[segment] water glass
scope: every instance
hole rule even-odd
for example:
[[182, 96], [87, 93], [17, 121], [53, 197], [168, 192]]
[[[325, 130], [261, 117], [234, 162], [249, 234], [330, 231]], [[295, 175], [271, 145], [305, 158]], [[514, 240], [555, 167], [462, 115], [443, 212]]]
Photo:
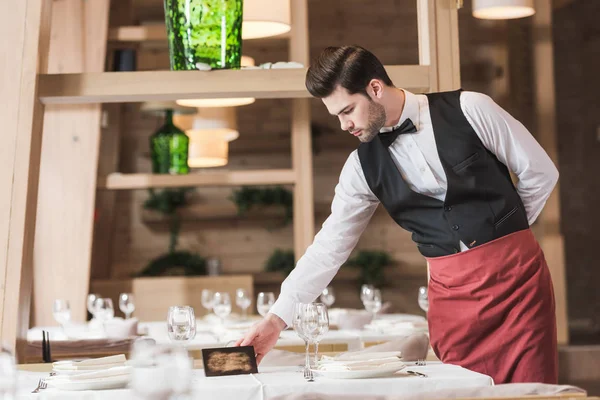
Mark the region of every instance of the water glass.
[[361, 292], [360, 297], [362, 302], [364, 303], [365, 299], [371, 296], [372, 291], [376, 289], [375, 288], [373, 285], [367, 284], [363, 284], [361, 287]]
[[236, 291], [236, 304], [242, 311], [242, 319], [245, 320], [247, 319], [247, 310], [250, 306], [252, 302], [247, 290], [239, 288]]
[[53, 309], [53, 315], [55, 320], [64, 328], [64, 324], [65, 325], [70, 322], [71, 318], [71, 313], [69, 301], [61, 299], [54, 300]]
[[168, 336], [172, 341], [179, 342], [184, 342], [193, 339], [196, 334], [196, 323], [195, 314], [193, 308], [189, 306], [173, 306], [168, 309], [167, 324]]
[[121, 293], [119, 297], [119, 307], [121, 311], [125, 314], [127, 320], [128, 319], [129, 319], [134, 311], [135, 310], [135, 306], [133, 294], [129, 293]]
[[97, 298], [94, 303], [95, 316], [100, 322], [105, 322], [114, 318], [114, 308], [113, 304], [112, 299], [108, 298]]
[[209, 313], [213, 310], [214, 292], [211, 290], [207, 289], [203, 289], [201, 295], [201, 303], [204, 308], [208, 310], [208, 314]]
[[222, 325], [225, 325], [225, 321], [226, 317], [230, 314], [232, 309], [232, 305], [229, 293], [225, 292], [217, 292], [214, 294], [213, 307], [213, 311], [221, 320]]
[[275, 299], [274, 293], [270, 292], [260, 292], [257, 297], [257, 311], [261, 316], [265, 317], [274, 303]]
[[382, 300], [381, 293], [379, 289], [373, 289], [366, 293], [364, 297], [363, 302], [365, 308], [369, 313], [373, 314], [373, 319], [375, 319], [377, 313], [381, 310], [382, 306]]
[[418, 296], [418, 304], [421, 309], [426, 312], [428, 312], [429, 305], [428, 296], [428, 288], [424, 286], [419, 287]]
[[132, 344], [131, 359], [132, 373], [130, 386], [137, 399], [164, 400], [172, 399], [189, 394], [191, 390], [193, 363], [184, 347], [165, 344], [157, 344], [153, 341], [145, 340], [137, 340]]
[[335, 301], [335, 296], [334, 289], [330, 286], [329, 286], [323, 290], [320, 296], [320, 301], [328, 307], [331, 307]]

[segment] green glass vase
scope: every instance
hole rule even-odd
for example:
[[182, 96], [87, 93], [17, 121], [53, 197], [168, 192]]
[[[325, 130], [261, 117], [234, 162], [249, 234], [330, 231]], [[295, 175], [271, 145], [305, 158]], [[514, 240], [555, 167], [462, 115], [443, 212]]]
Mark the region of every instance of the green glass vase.
[[169, 47], [171, 70], [189, 70], [206, 69], [206, 64], [213, 69], [240, 69], [242, 46], [242, 36], [243, 0], [164, 0], [165, 15]]
[[173, 110], [165, 110], [165, 122], [150, 138], [150, 142], [152, 165], [152, 172], [158, 174], [186, 174], [190, 171], [187, 161], [188, 157], [189, 137], [173, 123]]

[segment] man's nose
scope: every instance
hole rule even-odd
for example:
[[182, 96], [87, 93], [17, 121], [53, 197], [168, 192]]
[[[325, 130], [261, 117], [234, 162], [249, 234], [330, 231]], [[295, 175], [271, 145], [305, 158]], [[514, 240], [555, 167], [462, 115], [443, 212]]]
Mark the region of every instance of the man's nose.
[[353, 128], [353, 124], [347, 119], [341, 118], [340, 121], [340, 125], [342, 130], [347, 131], [351, 130]]

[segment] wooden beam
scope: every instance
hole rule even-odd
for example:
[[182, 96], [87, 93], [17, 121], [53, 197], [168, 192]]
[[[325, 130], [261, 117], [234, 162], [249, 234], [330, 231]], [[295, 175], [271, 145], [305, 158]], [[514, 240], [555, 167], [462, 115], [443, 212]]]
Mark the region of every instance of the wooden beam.
[[[150, 100], [170, 100], [194, 98], [218, 98], [241, 97], [270, 98], [305, 98], [310, 97], [304, 83], [306, 68], [294, 69], [194, 71], [163, 71], [117, 72], [73, 74], [60, 74], [44, 75], [40, 77], [40, 99], [45, 104], [73, 104], [123, 102], [138, 102]], [[429, 87], [429, 66], [410, 65], [408, 66], [387, 66], [386, 69], [396, 85], [418, 92], [427, 91]]]
[[432, 54], [432, 67], [436, 77], [430, 78], [436, 85], [431, 87], [431, 91], [442, 91], [455, 90], [461, 88], [460, 78], [459, 47], [457, 5], [456, 0], [429, 0], [430, 4], [428, 10], [432, 12], [429, 16], [430, 32], [434, 31], [434, 38], [430, 38], [431, 44], [435, 50], [435, 55]]
[[2, 40], [0, 47], [3, 61], [0, 65], [0, 78], [4, 102], [0, 110], [0, 120], [4, 123], [3, 144], [0, 148], [0, 231], [0, 342], [2, 346], [16, 353], [19, 360], [21, 353], [16, 343], [26, 341], [29, 319], [33, 270], [33, 247], [38, 181], [42, 140], [43, 106], [38, 100], [38, 74], [47, 72], [47, 60], [52, 0], [30, 0], [28, 1], [0, 2], [0, 32], [11, 40]]
[[[294, 252], [296, 260], [300, 258], [314, 239], [314, 223], [313, 172], [310, 101], [306, 99], [294, 99], [292, 105], [291, 146], [292, 154], [292, 166], [296, 176], [296, 185], [294, 189]], [[292, 0], [291, 7], [292, 25], [290, 45], [290, 60], [301, 63], [308, 66], [310, 62], [309, 57], [308, 18], [307, 0]], [[304, 87], [304, 76], [302, 82]]]
[[294, 170], [288, 169], [279, 169], [281, 170], [231, 171], [227, 171], [196, 173], [184, 175], [152, 174], [128, 174], [114, 173], [102, 178], [98, 178], [98, 188], [103, 189], [139, 189], [169, 187], [190, 187], [259, 185], [273, 185], [294, 184], [296, 181], [296, 174]]
[[[81, 105], [53, 105], [46, 107], [44, 118], [44, 138], [42, 149], [34, 254], [34, 294], [33, 321], [35, 325], [47, 326], [56, 324], [51, 312], [53, 300], [60, 298], [70, 301], [72, 321], [84, 322], [87, 316], [86, 303], [90, 273], [94, 209], [100, 133], [101, 105], [97, 104]], [[61, 0], [53, 4], [50, 49], [48, 66], [49, 72], [100, 72], [104, 70], [109, 8], [109, 0], [98, 0], [83, 2], [79, 0]]]
[[[533, 17], [534, 65], [536, 120], [536, 135], [538, 140], [554, 162], [558, 167], [558, 152], [556, 122], [556, 108], [553, 45], [552, 38], [552, 6], [547, 0], [535, 0], [536, 12]], [[568, 323], [565, 269], [564, 239], [560, 230], [561, 220], [559, 188], [558, 184], [548, 200], [538, 220], [541, 225], [542, 235], [539, 239], [552, 275], [556, 305], [557, 331], [559, 344], [568, 344]]]

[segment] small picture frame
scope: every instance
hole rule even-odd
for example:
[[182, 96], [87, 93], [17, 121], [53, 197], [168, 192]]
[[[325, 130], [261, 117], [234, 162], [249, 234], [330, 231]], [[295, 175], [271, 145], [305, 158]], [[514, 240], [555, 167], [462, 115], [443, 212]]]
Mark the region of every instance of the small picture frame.
[[218, 376], [238, 375], [247, 374], [258, 373], [255, 351], [253, 346], [242, 346], [238, 347], [230, 347], [202, 349], [202, 353], [205, 376], [209, 377]]

